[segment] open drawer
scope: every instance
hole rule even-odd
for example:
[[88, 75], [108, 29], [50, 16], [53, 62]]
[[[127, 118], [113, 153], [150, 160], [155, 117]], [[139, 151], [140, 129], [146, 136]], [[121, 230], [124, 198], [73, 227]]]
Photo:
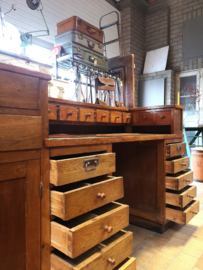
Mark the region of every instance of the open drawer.
[[66, 185], [67, 184], [87, 179], [115, 172], [115, 153], [104, 153], [106, 154], [89, 155], [74, 157], [67, 158], [65, 159], [57, 158], [50, 160], [50, 183], [56, 186]]
[[186, 186], [192, 183], [193, 181], [193, 171], [188, 170], [184, 170], [184, 171], [178, 173], [174, 175], [175, 174], [168, 174], [166, 177], [166, 188], [169, 189], [176, 190], [180, 190]]
[[59, 251], [55, 250], [51, 255], [51, 270], [82, 270], [86, 269], [91, 270], [101, 269], [110, 270], [116, 267], [132, 253], [133, 249], [133, 232], [120, 231], [100, 244], [89, 250], [75, 259], [71, 259]]
[[113, 269], [116, 270], [135, 270], [136, 268], [136, 259], [134, 258], [129, 257], [126, 259], [120, 264], [115, 268]]
[[166, 147], [166, 158], [174, 157], [176, 156], [180, 156], [186, 153], [186, 143], [182, 142], [178, 143], [172, 144], [167, 144]]
[[188, 204], [185, 208], [180, 209], [179, 207], [171, 206], [167, 205], [166, 210], [166, 219], [177, 223], [185, 225], [197, 214], [198, 214], [199, 210], [199, 201], [194, 201], [194, 200]]
[[179, 207], [183, 208], [193, 200], [197, 195], [197, 187], [195, 186], [188, 186], [182, 189], [183, 190], [177, 191], [167, 190], [166, 193], [166, 204], [168, 204]]
[[188, 168], [189, 166], [189, 157], [183, 157], [185, 158], [171, 159], [166, 161], [166, 173], [176, 174], [177, 173]]
[[129, 206], [116, 203], [111, 203], [101, 207], [88, 213], [73, 219], [69, 221], [63, 221], [58, 218], [51, 222], [51, 246], [59, 250], [71, 258], [75, 258], [83, 253], [116, 233], [129, 224]]
[[103, 176], [101, 177], [95, 178], [76, 183], [71, 184], [54, 188], [51, 192], [51, 214], [60, 218], [64, 220], [69, 220], [75, 217], [79, 216], [92, 210], [100, 207], [111, 202], [119, 199], [124, 196], [123, 177], [117, 177]]

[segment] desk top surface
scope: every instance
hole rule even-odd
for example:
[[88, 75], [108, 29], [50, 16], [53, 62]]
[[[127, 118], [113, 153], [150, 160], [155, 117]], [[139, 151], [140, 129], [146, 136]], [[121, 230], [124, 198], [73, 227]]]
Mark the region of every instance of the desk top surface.
[[49, 148], [50, 147], [74, 146], [79, 145], [86, 145], [101, 144], [116, 143], [127, 142], [146, 141], [161, 140], [180, 139], [182, 142], [183, 134], [152, 134], [130, 133], [123, 133], [117, 134], [119, 133], [116, 134], [99, 134], [77, 135], [72, 135], [62, 134], [50, 135], [50, 137], [46, 139], [45, 140], [45, 146]]

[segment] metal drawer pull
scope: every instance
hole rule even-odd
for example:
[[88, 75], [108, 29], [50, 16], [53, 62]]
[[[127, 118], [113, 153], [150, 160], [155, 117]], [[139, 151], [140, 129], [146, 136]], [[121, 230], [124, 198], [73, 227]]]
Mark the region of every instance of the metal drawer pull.
[[181, 150], [182, 146], [181, 145], [177, 145], [177, 151], [179, 152]]
[[193, 199], [195, 197], [192, 195], [188, 195], [186, 196]]
[[104, 114], [103, 113], [102, 118], [107, 116], [105, 115], [107, 114]]
[[[84, 160], [84, 163], [85, 171], [89, 171], [96, 170], [98, 166], [99, 162], [99, 158], [94, 158], [96, 159], [88, 160]], [[92, 168], [87, 168], [91, 166], [96, 166]]]
[[116, 262], [115, 259], [108, 258], [108, 260], [107, 260], [110, 264], [115, 265]]
[[104, 199], [106, 197], [105, 193], [98, 193], [97, 196], [99, 198]]
[[160, 119], [161, 117], [162, 119], [166, 117], [164, 115], [160, 115]]
[[70, 112], [67, 113], [67, 116], [71, 116], [72, 114], [71, 110]]
[[48, 113], [52, 112], [50, 111], [52, 110], [48, 109]]
[[187, 166], [187, 163], [182, 163], [178, 165]]
[[105, 225], [107, 226], [103, 227], [105, 228], [103, 229], [109, 233], [111, 233], [113, 230], [114, 229], [110, 226]]
[[115, 116], [116, 119], [121, 117], [119, 116]]
[[85, 117], [90, 117], [91, 115], [91, 113], [89, 113], [85, 115], [87, 116]]

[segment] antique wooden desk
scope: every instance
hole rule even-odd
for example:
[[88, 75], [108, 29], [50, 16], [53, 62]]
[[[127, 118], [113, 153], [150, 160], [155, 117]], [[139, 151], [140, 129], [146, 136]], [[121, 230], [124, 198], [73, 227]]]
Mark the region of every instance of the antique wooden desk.
[[193, 180], [192, 172], [187, 170], [189, 158], [181, 156], [185, 153], [182, 130], [182, 107], [173, 105], [150, 108], [133, 109], [115, 108], [48, 98], [47, 84], [51, 77], [47, 75], [0, 63], [0, 206], [0, 258], [2, 270], [15, 269], [39, 270], [62, 269], [126, 269], [135, 269], [135, 259], [127, 258], [132, 252], [132, 233], [121, 230], [128, 225], [130, 212], [130, 220], [133, 224], [163, 232], [172, 221], [186, 225], [199, 210], [199, 203], [193, 200], [196, 195], [196, 186], [188, 186]]

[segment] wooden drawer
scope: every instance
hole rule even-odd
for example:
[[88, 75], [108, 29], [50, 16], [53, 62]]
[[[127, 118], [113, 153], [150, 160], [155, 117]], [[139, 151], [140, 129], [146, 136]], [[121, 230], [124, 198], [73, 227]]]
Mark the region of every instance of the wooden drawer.
[[104, 176], [88, 181], [71, 184], [66, 186], [58, 187], [51, 191], [51, 214], [58, 217], [62, 218], [64, 220], [68, 220], [88, 212], [92, 210], [102, 206], [115, 200], [121, 199], [124, 195], [123, 178], [121, 177], [112, 177]]
[[122, 205], [118, 203], [111, 203], [101, 207], [88, 213], [73, 219], [69, 221], [62, 221], [61, 219], [57, 219], [51, 222], [51, 246], [59, 250], [71, 258], [75, 258], [83, 253], [116, 233], [129, 224], [129, 207], [126, 205]]
[[170, 173], [174, 174], [179, 172], [183, 170], [188, 168], [189, 166], [189, 157], [185, 157], [183, 158], [168, 160], [166, 162], [166, 173]]
[[85, 122], [94, 122], [94, 110], [92, 109], [86, 109], [80, 108], [79, 110], [79, 114], [80, 116], [79, 117], [80, 121]]
[[193, 171], [188, 170], [184, 170], [186, 171], [183, 171], [174, 175], [167, 175], [166, 178], [166, 188], [169, 189], [176, 190], [180, 190], [186, 186], [192, 183], [193, 181]]
[[115, 172], [115, 153], [105, 153], [107, 154], [102, 154], [73, 158], [58, 160], [50, 160], [50, 183], [56, 185], [54, 186], [59, 186], [79, 181]]
[[197, 195], [197, 187], [195, 186], [188, 186], [179, 191], [166, 191], [166, 204], [171, 204], [169, 205], [177, 206], [183, 208], [193, 200]]
[[59, 120], [64, 121], [78, 121], [78, 109], [74, 107], [72, 107], [60, 106], [59, 113]]
[[97, 122], [101, 122], [108, 123], [109, 121], [109, 111], [101, 110], [96, 110], [96, 120]]
[[163, 112], [156, 112], [155, 115], [155, 122], [158, 123], [169, 123], [170, 125], [171, 121], [171, 112], [169, 111], [165, 112], [167, 111]]
[[111, 123], [122, 123], [122, 114], [123, 113], [119, 112], [114, 111], [116, 112], [111, 112]]
[[132, 119], [131, 113], [123, 113], [123, 123], [130, 124]]
[[113, 269], [116, 270], [136, 270], [136, 259], [134, 258], [127, 257], [129, 258], [126, 259], [120, 264], [115, 268]]
[[191, 203], [184, 208], [180, 209], [179, 207], [172, 206], [168, 206], [167, 204], [166, 211], [166, 219], [180, 224], [186, 225], [199, 211], [199, 201], [192, 201]]
[[180, 156], [186, 153], [186, 143], [182, 142], [180, 143], [170, 144], [166, 145], [166, 158], [174, 157], [176, 156]]
[[155, 123], [155, 117], [154, 113], [151, 113], [143, 112], [141, 113], [140, 114], [139, 121], [141, 125], [149, 125]]
[[[128, 256], [132, 253], [133, 245], [133, 233], [131, 232], [120, 231], [103, 242], [95, 247], [89, 250], [82, 255], [75, 259], [71, 259], [59, 251], [55, 250], [51, 255], [51, 269], [54, 270], [86, 270], [84, 269], [92, 270], [101, 269], [110, 270], [118, 265]], [[109, 261], [109, 259], [115, 260], [115, 264], [113, 266]]]
[[48, 116], [49, 120], [57, 120], [57, 113], [58, 107], [54, 105], [48, 105]]

